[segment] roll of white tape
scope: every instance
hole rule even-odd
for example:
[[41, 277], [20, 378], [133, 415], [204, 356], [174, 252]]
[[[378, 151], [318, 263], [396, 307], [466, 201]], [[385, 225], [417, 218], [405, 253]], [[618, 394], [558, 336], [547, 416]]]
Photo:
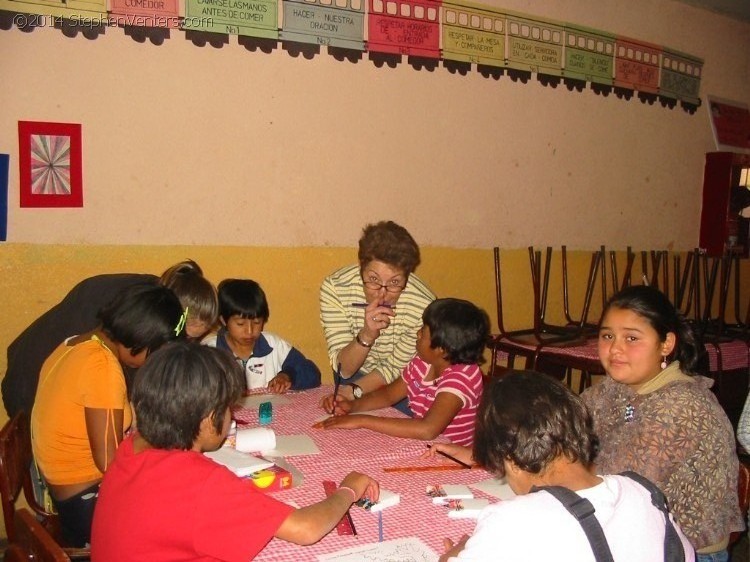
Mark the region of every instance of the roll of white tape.
[[273, 449], [276, 447], [276, 437], [273, 429], [262, 427], [256, 427], [258, 428], [242, 429], [238, 430], [236, 436], [236, 449], [242, 452], [255, 452]]

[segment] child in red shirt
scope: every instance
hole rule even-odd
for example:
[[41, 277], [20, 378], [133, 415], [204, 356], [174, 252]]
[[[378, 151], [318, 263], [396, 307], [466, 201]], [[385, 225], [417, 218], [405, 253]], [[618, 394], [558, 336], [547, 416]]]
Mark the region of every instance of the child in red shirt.
[[298, 544], [312, 544], [330, 532], [352, 503], [362, 497], [378, 499], [378, 483], [363, 474], [352, 472], [343, 481], [338, 491], [323, 501], [298, 510], [254, 490], [253, 485], [205, 456], [203, 452], [217, 449], [225, 439], [231, 422], [230, 406], [241, 396], [245, 384], [241, 369], [223, 350], [181, 342], [156, 351], [138, 372], [132, 396], [138, 431], [123, 442], [101, 485], [92, 531], [92, 560], [105, 562], [152, 562], [178, 560], [191, 561], [247, 561], [257, 555], [274, 536]]

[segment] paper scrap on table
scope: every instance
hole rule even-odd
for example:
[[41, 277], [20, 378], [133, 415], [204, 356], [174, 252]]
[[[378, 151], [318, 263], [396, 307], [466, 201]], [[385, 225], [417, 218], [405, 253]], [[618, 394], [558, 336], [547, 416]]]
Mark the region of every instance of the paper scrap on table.
[[289, 399], [281, 395], [273, 394], [251, 394], [240, 399], [237, 404], [246, 409], [258, 408], [261, 403], [266, 402], [271, 402], [274, 407], [290, 403]]
[[371, 502], [367, 499], [361, 499], [354, 504], [358, 506], [362, 507], [366, 510], [375, 513], [382, 511], [387, 508], [400, 504], [400, 495], [380, 487], [379, 494], [379, 498], [377, 502]]
[[426, 485], [426, 496], [431, 497], [434, 504], [442, 505], [443, 504], [450, 500], [457, 499], [470, 499], [474, 497], [467, 485], [436, 484], [438, 485]]
[[477, 519], [482, 510], [489, 505], [489, 500], [485, 499], [460, 499], [456, 500], [449, 500], [441, 506], [448, 509], [448, 517], [455, 519]]
[[365, 545], [318, 556], [318, 562], [361, 562], [365, 559], [369, 562], [389, 562], [393, 561], [404, 562], [437, 562], [440, 557], [417, 537], [410, 537]]
[[284, 457], [319, 454], [320, 450], [311, 437], [307, 435], [276, 435], [276, 445], [274, 449], [262, 451], [264, 456], [277, 457]]
[[469, 484], [469, 486], [481, 491], [491, 496], [504, 500], [508, 500], [514, 498], [516, 495], [507, 483], [505, 478], [500, 479], [492, 478], [473, 484]]

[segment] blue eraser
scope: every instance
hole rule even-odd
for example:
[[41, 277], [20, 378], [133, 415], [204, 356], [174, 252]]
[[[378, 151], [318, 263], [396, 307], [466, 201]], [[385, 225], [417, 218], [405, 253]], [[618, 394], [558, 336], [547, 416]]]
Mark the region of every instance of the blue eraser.
[[260, 425], [266, 425], [272, 423], [272, 404], [269, 400], [259, 405], [259, 421]]

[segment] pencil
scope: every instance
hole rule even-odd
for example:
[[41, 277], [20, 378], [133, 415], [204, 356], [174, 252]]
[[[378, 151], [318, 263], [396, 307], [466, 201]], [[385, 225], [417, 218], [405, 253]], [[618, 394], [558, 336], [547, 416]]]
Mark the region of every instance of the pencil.
[[341, 364], [339, 361], [338, 365], [337, 370], [334, 374], [334, 383], [333, 404], [332, 409], [330, 413], [333, 415], [335, 411], [336, 404], [336, 400], [340, 385], [341, 381]]
[[[368, 303], [354, 303], [350, 306], [356, 308], [366, 308], [368, 305]], [[386, 303], [382, 303], [377, 306], [385, 307], [391, 309], [395, 309], [396, 307], [390, 304]]]
[[[432, 465], [428, 466], [407, 466], [385, 467], [382, 470], [387, 473], [404, 472], [415, 472], [438, 471], [461, 470], [466, 470], [466, 467], [459, 465]], [[470, 467], [472, 469], [481, 467]]]
[[[470, 469], [472, 468], [472, 466], [442, 451], [434, 451], [438, 454], [457, 463], [463, 467], [463, 468]], [[431, 448], [431, 444], [426, 444], [427, 448]]]

